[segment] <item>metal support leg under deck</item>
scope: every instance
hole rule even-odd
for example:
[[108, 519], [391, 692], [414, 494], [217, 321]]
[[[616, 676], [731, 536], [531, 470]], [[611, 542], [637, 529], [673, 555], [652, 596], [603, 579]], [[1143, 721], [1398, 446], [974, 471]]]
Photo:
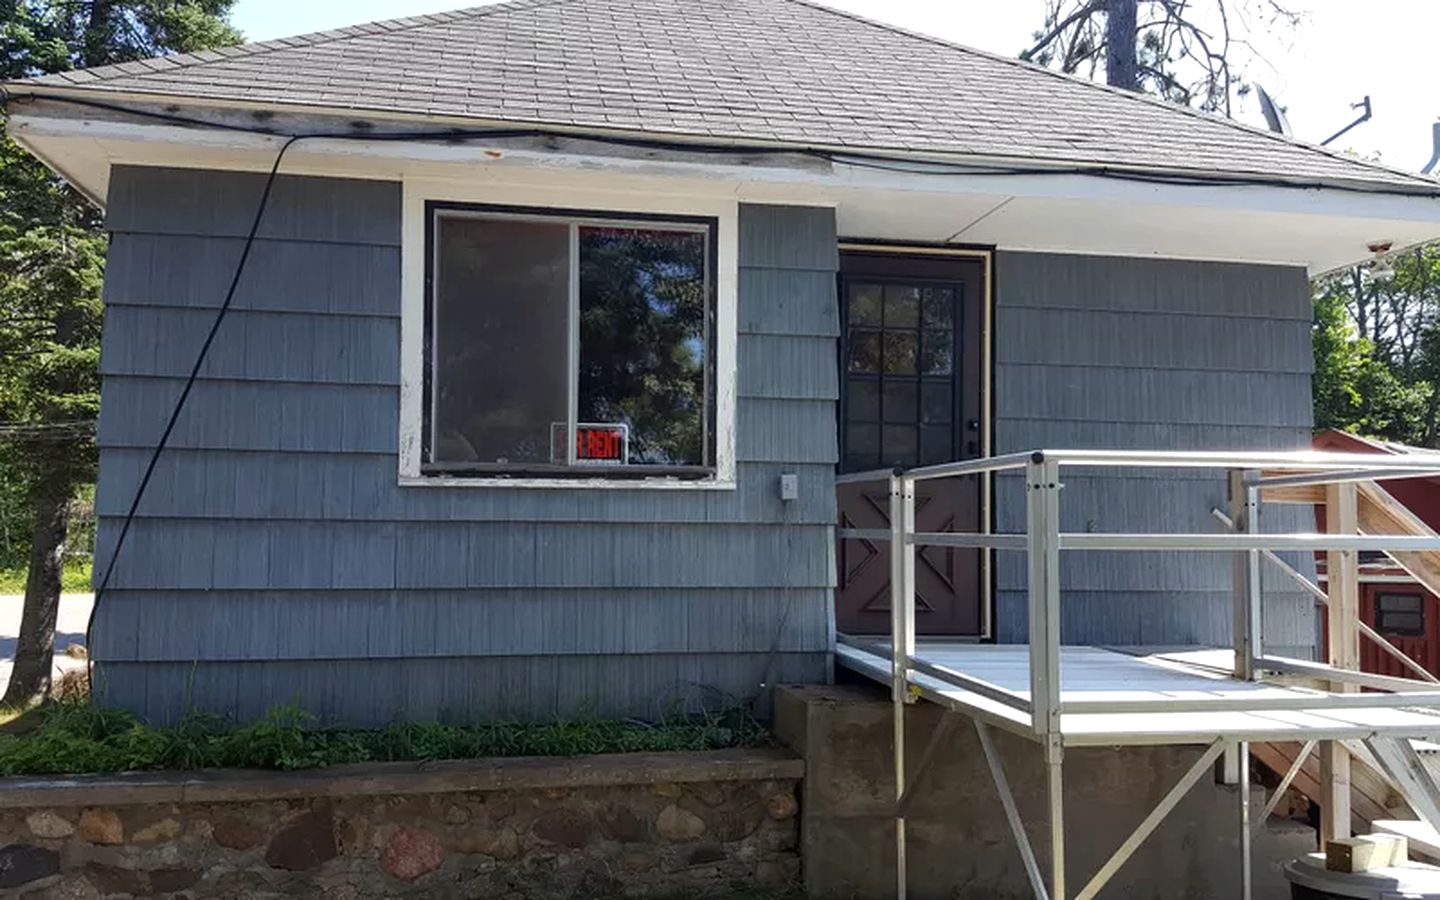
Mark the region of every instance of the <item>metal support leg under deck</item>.
[[978, 719], [974, 719], [975, 728], [1007, 819], [1035, 896], [1039, 900], [1049, 900], [1043, 876], [1021, 819], [1001, 760], [994, 747], [989, 727]]
[[917, 789], [932, 765], [946, 739], [950, 736], [959, 717], [957, 713], [947, 709], [942, 712], [940, 722], [936, 725], [917, 765], [898, 801], [897, 815], [903, 818], [916, 798]]
[[1253, 879], [1252, 864], [1252, 843], [1250, 782], [1250, 753], [1249, 742], [1238, 742], [1239, 772], [1239, 822], [1241, 896], [1242, 900], [1251, 900]]
[[1045, 748], [1045, 759], [1047, 771], [1047, 797], [1049, 809], [1049, 818], [1051, 863], [1050, 896], [1056, 900], [1066, 900], [1065, 869], [1065, 852], [1063, 802], [1063, 749], [1059, 734], [1050, 736]]
[[904, 806], [907, 789], [905, 770], [905, 707], [909, 699], [908, 660], [915, 654], [915, 636], [912, 609], [914, 583], [915, 547], [907, 540], [914, 531], [914, 482], [893, 474], [889, 481], [890, 545], [890, 587], [892, 642], [892, 690], [893, 736], [896, 812], [895, 820], [897, 899], [904, 900], [907, 896], [907, 863]]
[[1224, 750], [1225, 741], [1216, 740], [1138, 826], [1076, 896], [1076, 900], [1090, 900], [1097, 894], [1205, 773], [1209, 772]]
[[904, 717], [903, 700], [898, 697], [894, 700], [894, 759], [896, 790], [896, 814], [895, 821], [897, 900], [904, 900], [907, 896], [907, 865], [905, 820], [900, 805], [904, 797], [905, 786], [904, 763]]
[[1049, 896], [1055, 900], [1066, 900], [1063, 798], [1063, 740], [1061, 727], [1060, 618], [1060, 489], [1059, 463], [1036, 452], [1026, 466], [1027, 540], [1028, 576], [1028, 629], [1030, 672], [1031, 723], [1043, 749], [1047, 775], [1048, 822], [1051, 865]]

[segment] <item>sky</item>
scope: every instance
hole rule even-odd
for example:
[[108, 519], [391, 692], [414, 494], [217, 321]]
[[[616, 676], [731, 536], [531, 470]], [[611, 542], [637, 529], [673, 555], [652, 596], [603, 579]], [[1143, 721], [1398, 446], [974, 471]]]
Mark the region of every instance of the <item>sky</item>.
[[[1440, 0], [1284, 0], [1305, 19], [1296, 31], [1255, 29], [1248, 37], [1256, 52], [1239, 52], [1246, 78], [1263, 86], [1285, 109], [1295, 137], [1319, 143], [1359, 115], [1350, 106], [1369, 94], [1374, 116], [1329, 146], [1416, 171], [1432, 156], [1431, 126], [1440, 116], [1440, 92], [1430, 83], [1433, 36], [1440, 33]], [[1024, 49], [1043, 20], [1045, 0], [821, 0], [831, 6], [977, 48], [1012, 56]], [[231, 20], [251, 40], [262, 40], [364, 22], [476, 5], [476, 0], [238, 0]], [[1236, 118], [1261, 126], [1264, 122], [1253, 94], [1236, 111]], [[1233, 7], [1248, 0], [1229, 0]]]

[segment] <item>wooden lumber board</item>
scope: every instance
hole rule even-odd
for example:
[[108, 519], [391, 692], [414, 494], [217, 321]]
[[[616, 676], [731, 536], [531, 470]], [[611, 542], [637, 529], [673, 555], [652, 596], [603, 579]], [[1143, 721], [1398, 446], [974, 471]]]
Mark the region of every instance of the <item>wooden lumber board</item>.
[[1366, 872], [1405, 864], [1408, 860], [1408, 843], [1404, 836], [1389, 834], [1363, 834], [1348, 838], [1331, 841], [1325, 848], [1327, 870], [1347, 873]]
[[1383, 819], [1373, 821], [1370, 826], [1375, 832], [1401, 835], [1407, 839], [1410, 856], [1434, 864], [1440, 861], [1440, 833], [1427, 823], [1419, 820]]
[[[1377, 484], [1366, 482], [1357, 484], [1358, 504], [1358, 526], [1362, 532], [1372, 535], [1398, 534], [1420, 536], [1437, 536], [1435, 532], [1422, 520]], [[1389, 554], [1403, 569], [1434, 594], [1440, 595], [1440, 551], [1398, 551]]]
[[[1396, 818], [1389, 806], [1394, 794], [1384, 779], [1359, 760], [1355, 760], [1351, 772], [1351, 826], [1357, 833], [1371, 829], [1373, 821]], [[1298, 743], [1253, 743], [1251, 747], [1253, 756], [1278, 776], [1283, 776], [1289, 769], [1302, 746]], [[1320, 802], [1320, 763], [1317, 755], [1312, 754], [1292, 782], [1292, 788], [1313, 801]]]

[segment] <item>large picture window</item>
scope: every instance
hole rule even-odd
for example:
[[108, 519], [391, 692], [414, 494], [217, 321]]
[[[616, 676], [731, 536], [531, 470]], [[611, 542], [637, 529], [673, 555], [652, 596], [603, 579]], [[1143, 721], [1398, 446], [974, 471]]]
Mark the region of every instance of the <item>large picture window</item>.
[[534, 474], [554, 476], [705, 476], [715, 471], [713, 220], [682, 217], [657, 218], [467, 206], [427, 203], [427, 253], [424, 411], [422, 471], [427, 474]]

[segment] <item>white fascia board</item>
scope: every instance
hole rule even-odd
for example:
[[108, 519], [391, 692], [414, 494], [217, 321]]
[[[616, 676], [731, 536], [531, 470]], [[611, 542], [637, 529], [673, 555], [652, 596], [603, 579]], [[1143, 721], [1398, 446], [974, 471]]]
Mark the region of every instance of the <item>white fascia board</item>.
[[[914, 172], [897, 172], [785, 152], [717, 158], [716, 154], [618, 146], [581, 138], [467, 139], [465, 143], [358, 138], [307, 138], [291, 146], [282, 168], [284, 173], [395, 180], [418, 177], [460, 177], [481, 182], [593, 185], [597, 175], [646, 193], [728, 197], [734, 201], [839, 207], [885, 223], [898, 234], [925, 227], [914, 239], [977, 241], [1006, 249], [1179, 257], [1305, 265], [1313, 274], [1366, 259], [1367, 241], [1395, 239], [1396, 249], [1440, 238], [1440, 197], [1346, 190], [1255, 185], [1180, 185], [1072, 174], [944, 174], [917, 158]], [[50, 113], [12, 116], [7, 129], [59, 170], [89, 174], [92, 181], [115, 164], [268, 171], [287, 136], [116, 119], [60, 116]], [[1048, 200], [1083, 211], [1084, 229], [1047, 220]], [[1301, 233], [1345, 235], [1319, 255], [1308, 251]], [[1021, 201], [968, 233], [969, 212], [994, 210], [1016, 199]], [[1146, 235], [1175, 231], [1175, 238], [1159, 242], [1125, 239], [1125, 222]], [[1179, 241], [1188, 224], [1202, 220], [1220, 225], [1202, 230], [1198, 241]], [[1021, 218], [1041, 215], [1028, 226], [1002, 228], [1003, 221], [1019, 216], [1021, 205], [1033, 208]], [[93, 196], [104, 196], [105, 184], [76, 183]]]
[[[733, 181], [859, 189], [1111, 200], [1121, 203], [1212, 207], [1374, 219], [1440, 222], [1440, 198], [1376, 191], [1266, 185], [1181, 185], [1076, 174], [948, 174], [938, 171], [899, 172], [784, 153], [778, 146], [771, 162], [715, 161], [715, 154], [667, 153], [664, 160], [651, 153], [631, 154], [595, 141], [557, 138], [557, 143], [589, 144], [586, 152], [517, 146], [512, 142], [471, 139], [466, 144], [365, 139], [307, 138], [290, 151], [293, 158], [334, 156], [375, 160], [377, 176], [392, 176], [397, 163], [413, 162], [457, 165], [521, 163], [546, 167], [603, 169], [626, 172], [717, 177]], [[274, 153], [289, 139], [285, 136], [161, 124], [18, 115], [12, 116], [6, 130], [17, 139], [84, 136], [113, 143], [180, 144], [199, 154], [208, 151]], [[115, 160], [142, 163], [147, 155], [143, 147], [135, 147], [133, 160]], [[917, 158], [916, 167], [928, 165]]]

